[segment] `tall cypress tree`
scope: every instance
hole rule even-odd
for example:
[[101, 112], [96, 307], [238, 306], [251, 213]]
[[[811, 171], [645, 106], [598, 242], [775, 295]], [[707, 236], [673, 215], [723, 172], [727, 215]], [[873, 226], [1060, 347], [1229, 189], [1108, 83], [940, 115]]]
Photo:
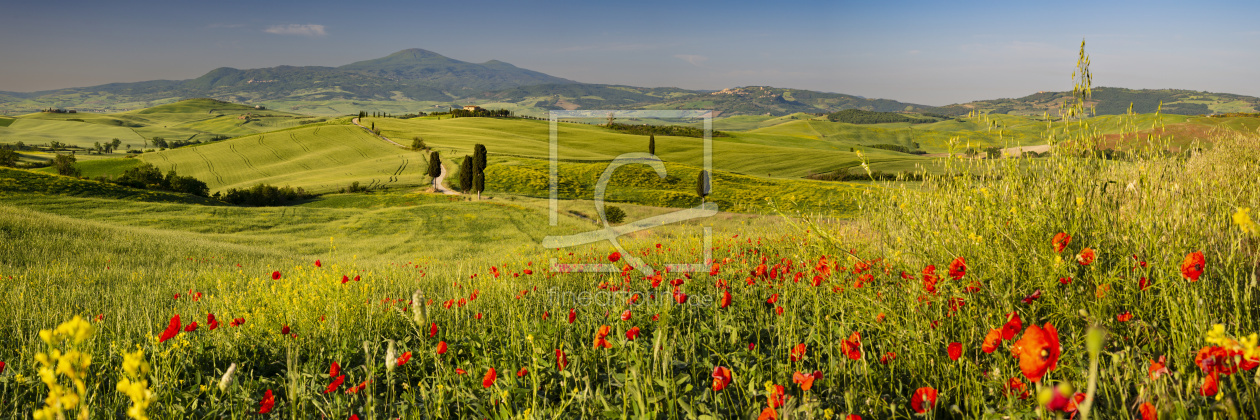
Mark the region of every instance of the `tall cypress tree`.
[[474, 148], [473, 162], [474, 168], [474, 186], [473, 190], [477, 193], [479, 200], [481, 194], [484, 190], [484, 171], [487, 166], [488, 152], [486, 148], [483, 144], [476, 144]]
[[440, 176], [442, 171], [441, 166], [441, 160], [438, 151], [433, 151], [430, 155], [427, 171], [427, 175], [433, 179], [435, 189], [439, 189], [437, 182], [437, 178]]
[[656, 151], [656, 147], [654, 135], [650, 135], [648, 148], [649, 154], [654, 155], [656, 154], [655, 149]]
[[474, 165], [472, 156], [465, 155], [460, 165], [460, 189], [466, 194], [473, 192]]
[[711, 193], [710, 174], [705, 170], [701, 170], [699, 173], [697, 182], [696, 193], [703, 203], [705, 198], [705, 197]]

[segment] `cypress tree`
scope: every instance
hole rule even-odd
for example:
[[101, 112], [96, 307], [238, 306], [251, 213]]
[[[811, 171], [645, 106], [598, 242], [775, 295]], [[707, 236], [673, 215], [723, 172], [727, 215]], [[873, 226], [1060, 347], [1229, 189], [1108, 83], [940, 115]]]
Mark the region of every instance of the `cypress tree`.
[[433, 151], [430, 155], [427, 171], [427, 175], [433, 178], [435, 190], [438, 188], [437, 179], [441, 174], [441, 160], [438, 151]]
[[480, 195], [484, 190], [484, 171], [487, 166], [488, 152], [486, 148], [483, 144], [476, 144], [474, 148], [474, 159], [473, 163], [474, 167], [474, 190], [478, 195], [478, 199], [480, 199]]
[[465, 155], [460, 165], [460, 189], [466, 194], [473, 192], [474, 165], [473, 160], [471, 156]]
[[650, 135], [648, 148], [649, 154], [654, 155], [656, 154], [655, 149], [656, 151], [656, 147], [654, 135]]
[[705, 197], [711, 193], [710, 176], [707, 170], [701, 170], [699, 173], [697, 182], [696, 193], [703, 203], [705, 198]]

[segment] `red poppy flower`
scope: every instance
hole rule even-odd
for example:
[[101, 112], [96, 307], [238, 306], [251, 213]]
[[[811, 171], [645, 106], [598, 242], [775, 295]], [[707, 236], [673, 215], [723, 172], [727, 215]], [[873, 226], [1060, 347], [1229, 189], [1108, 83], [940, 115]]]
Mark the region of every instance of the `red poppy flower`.
[[458, 375], [464, 375], [467, 373], [464, 369], [460, 368], [456, 368], [455, 371]]
[[275, 402], [274, 396], [271, 389], [267, 389], [264, 396], [260, 402], [259, 414], [265, 414], [270, 412], [274, 406]]
[[497, 378], [497, 371], [493, 368], [489, 368], [485, 375], [484, 375], [482, 384], [484, 388], [489, 388], [493, 386]]
[[1151, 380], [1156, 380], [1160, 377], [1169, 373], [1165, 363], [1166, 361], [1166, 356], [1160, 356], [1158, 360], [1151, 360], [1148, 370], [1148, 375]]
[[636, 326], [631, 328], [625, 332], [626, 338], [631, 341], [635, 340], [640, 334], [640, 328]]
[[1003, 340], [1002, 335], [1002, 330], [996, 329], [990, 329], [985, 337], [981, 348], [984, 353], [992, 353], [996, 350]]
[[1008, 314], [1008, 320], [1002, 329], [1002, 340], [1012, 340], [1019, 332], [1022, 328], [1022, 322], [1018, 315], [1018, 313], [1014, 311]]
[[948, 273], [951, 278], [956, 281], [961, 280], [965, 276], [967, 268], [966, 263], [964, 257], [960, 256], [953, 260], [949, 267]]
[[435, 337], [438, 332], [438, 327], [436, 323], [437, 322], [432, 322], [431, 324], [429, 337]]
[[895, 352], [889, 352], [880, 357], [880, 363], [886, 365], [890, 361], [894, 360], [897, 356]]
[[329, 373], [329, 377], [335, 377], [339, 375], [340, 375], [340, 371], [341, 369], [338, 363], [336, 362], [332, 362], [330, 366]]
[[756, 343], [752, 342], [748, 343], [748, 349], [749, 351], [753, 351], [755, 349]]
[[517, 377], [523, 377], [527, 376], [529, 372], [527, 368], [523, 367], [516, 373]]
[[1073, 280], [1071, 277], [1061, 277], [1059, 280], [1060, 283], [1064, 285], [1070, 284]]
[[1203, 347], [1196, 355], [1194, 363], [1206, 373], [1213, 374], [1217, 373], [1226, 375], [1230, 375], [1238, 371], [1239, 366], [1235, 363], [1236, 359], [1242, 352], [1237, 351], [1215, 346], [1213, 347]]
[[608, 260], [611, 262], [618, 262], [621, 258], [621, 254], [615, 251], [608, 256]]
[[564, 351], [560, 349], [555, 349], [557, 369], [560, 370], [564, 370], [568, 363], [567, 357]]
[[229, 325], [233, 327], [237, 327], [244, 324], [246, 320], [242, 317], [240, 318], [235, 318], [231, 321]]
[[1155, 406], [1149, 402], [1143, 402], [1138, 408], [1141, 420], [1158, 420], [1158, 414], [1157, 410]]
[[322, 267], [322, 265], [321, 261], [317, 259], [315, 262], [315, 266], [318, 267]]
[[757, 420], [778, 420], [778, 414], [776, 410], [772, 407], [765, 407], [759, 415]]
[[1217, 373], [1210, 373], [1205, 379], [1200, 388], [1200, 393], [1202, 396], [1209, 397], [1215, 396], [1219, 390], [1219, 382]]
[[846, 339], [841, 342], [842, 352], [846, 354], [846, 356], [853, 360], [857, 360], [861, 358], [861, 344], [860, 340], [861, 338], [860, 333], [855, 331]]
[[290, 334], [291, 330], [291, 329], [288, 325], [284, 325], [281, 330], [281, 334], [283, 335], [287, 335]]
[[1054, 248], [1056, 253], [1061, 253], [1068, 245], [1071, 241], [1072, 237], [1062, 232], [1055, 234], [1052, 240], [1052, 244]]
[[651, 319], [653, 321], [659, 321], [659, 314], [654, 314]]
[[937, 293], [936, 289], [936, 285], [938, 281], [938, 278], [936, 274], [936, 269], [934, 265], [927, 265], [922, 272], [922, 280], [925, 290], [930, 293], [935, 294]]
[[1143, 291], [1150, 287], [1150, 283], [1146, 277], [1141, 277], [1139, 281], [1139, 291]]
[[1203, 273], [1206, 262], [1203, 254], [1200, 250], [1187, 255], [1181, 265], [1181, 272], [1183, 276], [1193, 282], [1197, 281]]
[[0, 373], [1, 375], [4, 371], [6, 366], [5, 362], [1, 361], [0, 362]]
[[713, 391], [721, 391], [727, 387], [732, 381], [732, 377], [730, 369], [720, 366], [716, 366], [711, 376], [713, 380], [712, 385]]
[[767, 396], [768, 402], [768, 406], [776, 409], [783, 406], [790, 397], [785, 393], [786, 389], [781, 385], [776, 385], [771, 386], [771, 391]]
[[1127, 311], [1125, 312], [1117, 315], [1116, 317], [1118, 321], [1123, 322], [1127, 322], [1131, 320], [1133, 316], [1130, 312]]
[[724, 290], [719, 306], [721, 308], [727, 308], [730, 304], [732, 300], [732, 297], [729, 291]]
[[620, 319], [623, 321], [628, 321], [632, 318], [632, 314], [631, 310], [626, 310], [621, 314]]
[[361, 281], [361, 276], [359, 275], [357, 275], [352, 279], [357, 282]]
[[396, 366], [402, 366], [406, 364], [410, 359], [412, 357], [412, 353], [409, 351], [405, 352], [398, 357], [396, 364]]
[[[807, 347], [804, 343], [800, 343], [791, 349], [789, 353], [790, 359], [793, 363], [794, 362], [801, 360], [805, 355], [807, 351]], [[752, 343], [750, 343], [750, 351], [752, 346]]]
[[159, 339], [159, 343], [161, 343], [175, 337], [181, 330], [182, 323], [178, 314], [170, 319], [168, 326], [160, 336]]
[[776, 294], [772, 294], [766, 301], [768, 304], [773, 305], [777, 303], [779, 296], [777, 293]]
[[951, 342], [947, 347], [947, 352], [950, 359], [954, 361], [958, 360], [961, 356], [962, 352], [962, 347], [961, 343], [957, 342]]
[[1012, 350], [1013, 356], [1019, 358], [1021, 372], [1032, 382], [1040, 382], [1047, 371], [1055, 369], [1061, 350], [1057, 331], [1052, 324], [1046, 323], [1044, 328], [1032, 325], [1027, 328], [1021, 338], [1015, 342]]
[[1033, 294], [1028, 295], [1022, 299], [1022, 302], [1027, 305], [1031, 305], [1033, 301], [1034, 301], [1040, 298], [1043, 290], [1039, 289], [1032, 293]]
[[1011, 377], [1004, 386], [1006, 390], [1007, 395], [1018, 395], [1018, 399], [1023, 400], [1029, 398], [1029, 391], [1025, 383], [1017, 377]]
[[207, 323], [209, 330], [213, 330], [217, 329], [221, 324], [211, 312], [207, 317]]
[[1077, 260], [1081, 266], [1087, 266], [1091, 264], [1095, 261], [1096, 255], [1095, 251], [1090, 248], [1084, 248], [1077, 256]]
[[803, 374], [799, 371], [794, 373], [793, 378], [793, 382], [798, 384], [802, 391], [809, 391], [816, 380], [820, 380], [822, 378], [822, 374], [820, 371], [816, 371], [811, 374]]
[[327, 394], [335, 391], [343, 384], [345, 379], [345, 375], [338, 375], [326, 388], [323, 394]]
[[572, 307], [568, 315], [568, 323], [571, 324], [575, 322], [576, 316], [576, 309]]
[[928, 387], [923, 387], [917, 389], [912, 396], [911, 401], [911, 408], [917, 413], [924, 413], [932, 409], [936, 404], [938, 393], [934, 388]]
[[596, 334], [594, 341], [594, 347], [597, 348], [603, 347], [604, 348], [612, 348], [612, 344], [605, 339], [610, 333], [610, 326], [604, 325], [599, 328]]
[[273, 280], [279, 280], [281, 277], [281, 273], [278, 271], [273, 271], [272, 275], [271, 276]]
[[448, 348], [447, 342], [443, 341], [438, 343], [436, 350], [436, 355], [441, 355], [447, 352]]
[[185, 332], [192, 332], [196, 331], [198, 327], [198, 323], [195, 321], [186, 326], [184, 329]]
[[342, 284], [344, 284], [350, 281], [350, 279], [348, 276], [344, 275], [341, 281]]

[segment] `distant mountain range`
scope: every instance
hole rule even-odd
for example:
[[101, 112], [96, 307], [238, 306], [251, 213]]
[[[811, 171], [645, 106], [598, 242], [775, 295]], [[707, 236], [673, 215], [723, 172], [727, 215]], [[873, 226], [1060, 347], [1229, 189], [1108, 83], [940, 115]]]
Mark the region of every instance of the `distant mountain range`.
[[[245, 70], [221, 67], [195, 79], [175, 81], [167, 80], [112, 84], [34, 92], [0, 92], [0, 113], [22, 113], [51, 107], [110, 112], [149, 107], [189, 98], [207, 97], [232, 102], [264, 105], [272, 102], [381, 101], [468, 104], [508, 105], [519, 111], [565, 109], [714, 109], [726, 115], [784, 115], [794, 113], [827, 113], [846, 109], [962, 115], [977, 109], [984, 112], [1029, 115], [1056, 114], [1055, 108], [1071, 96], [1066, 92], [1042, 92], [1021, 98], [988, 100], [939, 107], [834, 93], [760, 86], [739, 87], [715, 91], [579, 83], [494, 60], [478, 64], [452, 59], [424, 49], [408, 49], [380, 58], [334, 67], [312, 66], [284, 66]], [[1123, 114], [1132, 102], [1135, 112], [1151, 113], [1163, 103], [1162, 112], [1177, 114], [1203, 114], [1260, 111], [1260, 97], [1179, 90], [1137, 90], [1114, 88], [1095, 88], [1092, 102], [1098, 114]]]

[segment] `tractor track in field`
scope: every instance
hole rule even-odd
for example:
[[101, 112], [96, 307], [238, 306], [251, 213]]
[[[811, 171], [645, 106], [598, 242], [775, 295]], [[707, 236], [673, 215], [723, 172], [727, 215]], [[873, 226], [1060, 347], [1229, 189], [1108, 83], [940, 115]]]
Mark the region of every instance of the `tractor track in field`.
[[221, 175], [214, 169], [213, 165], [209, 159], [197, 148], [192, 148], [196, 154], [200, 157], [207, 166], [208, 170], [213, 174], [220, 185], [224, 185], [225, 183]]
[[310, 153], [310, 149], [303, 144], [302, 142], [298, 141], [295, 134], [291, 133], [290, 132], [289, 136], [291, 140], [292, 141], [302, 147], [306, 153]]
[[266, 177], [267, 175], [256, 168], [250, 161], [247, 156], [243, 154], [238, 152], [233, 145], [229, 143], [229, 147], [233, 154], [241, 158], [248, 168], [249, 168], [260, 175]]
[[409, 159], [404, 157], [400, 156], [402, 163], [398, 169], [392, 174], [390, 182], [399, 182], [399, 176], [404, 172], [407, 167], [409, 163]]
[[[259, 144], [266, 148], [269, 151], [276, 157], [278, 161], [282, 162], [286, 161], [274, 148], [269, 145], [265, 144], [260, 134]], [[311, 168], [299, 160], [294, 160], [292, 161], [305, 170], [310, 170]]]

